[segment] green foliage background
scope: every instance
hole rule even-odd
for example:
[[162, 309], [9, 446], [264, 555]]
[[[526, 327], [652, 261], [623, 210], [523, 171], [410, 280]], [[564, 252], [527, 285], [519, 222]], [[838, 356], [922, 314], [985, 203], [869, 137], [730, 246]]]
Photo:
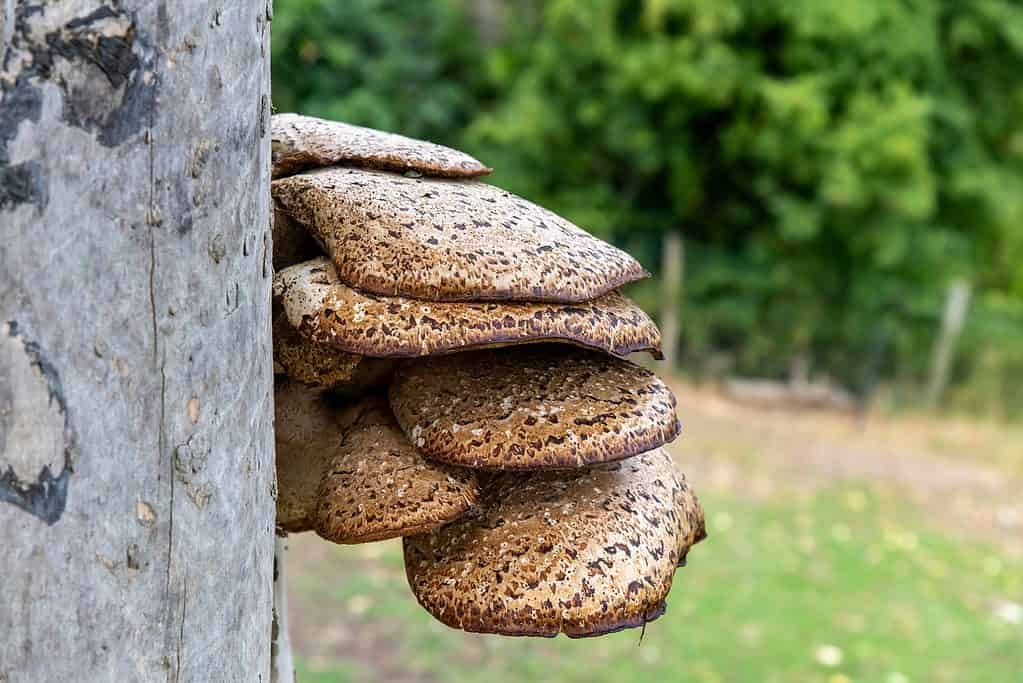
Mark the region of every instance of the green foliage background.
[[[679, 229], [686, 238], [686, 275], [682, 307], [684, 362], [697, 371], [714, 354], [727, 354], [739, 372], [782, 377], [794, 355], [808, 356], [815, 372], [825, 373], [860, 391], [878, 378], [911, 394], [925, 379], [948, 285], [955, 278], [968, 278], [975, 294], [954, 372], [951, 403], [1010, 416], [1023, 409], [1023, 242], [1023, 6], [1005, 0], [845, 0], [587, 0], [513, 1], [278, 0], [273, 25], [273, 90], [276, 109], [340, 119], [446, 143], [474, 153], [496, 169], [492, 181], [549, 207], [636, 254], [652, 270], [657, 270], [662, 233]], [[479, 12], [484, 5], [496, 11], [498, 36], [481, 39]], [[656, 283], [647, 283], [631, 291], [653, 313], [659, 305]]]

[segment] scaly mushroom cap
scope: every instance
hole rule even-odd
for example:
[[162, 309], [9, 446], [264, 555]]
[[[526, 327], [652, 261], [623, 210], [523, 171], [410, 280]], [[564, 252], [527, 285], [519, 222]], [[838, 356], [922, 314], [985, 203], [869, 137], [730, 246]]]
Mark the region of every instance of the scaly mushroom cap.
[[351, 381], [359, 364], [363, 360], [362, 356], [341, 351], [332, 346], [310, 342], [292, 327], [283, 313], [275, 318], [272, 331], [275, 370], [309, 386], [328, 388]]
[[436, 144], [359, 126], [290, 113], [271, 116], [272, 177], [276, 178], [310, 168], [345, 164], [400, 172], [416, 171], [425, 175], [452, 177], [475, 177], [490, 173], [491, 169], [467, 154]]
[[542, 341], [563, 341], [623, 356], [635, 351], [648, 351], [661, 358], [661, 337], [656, 325], [636, 304], [618, 292], [611, 292], [591, 301], [575, 304], [508, 302], [430, 302], [400, 297], [385, 297], [361, 292], [342, 283], [332, 262], [324, 257], [287, 268], [274, 276], [274, 292], [293, 326], [309, 339], [319, 344], [328, 344], [347, 352], [382, 357], [408, 357], [447, 353], [474, 348], [501, 346]]
[[273, 327], [273, 354], [276, 373], [283, 374], [310, 387], [330, 389], [335, 393], [351, 393], [355, 391], [387, 383], [394, 369], [395, 361], [382, 358], [371, 358], [342, 351], [332, 345], [309, 341], [295, 330], [282, 312], [275, 319]]
[[314, 391], [298, 383], [283, 379], [275, 382], [275, 422], [274, 426], [277, 470], [277, 526], [287, 532], [302, 532], [312, 529], [317, 502], [317, 492], [325, 472], [341, 442], [344, 426], [333, 401], [321, 392]]
[[563, 472], [501, 473], [484, 484], [480, 505], [465, 517], [433, 532], [404, 538], [406, 577], [420, 604], [443, 624], [466, 631], [512, 635], [585, 637], [643, 625], [662, 615], [676, 566], [683, 564], [690, 546], [705, 537], [703, 512], [689, 487], [664, 450], [658, 449], [623, 462]]
[[555, 214], [499, 188], [479, 182], [404, 177], [400, 175], [347, 168], [327, 168], [273, 181], [272, 194], [294, 219], [308, 227], [331, 256], [344, 283], [375, 294], [441, 301], [509, 300], [575, 302], [591, 300], [626, 283], [649, 276], [635, 259]]
[[459, 517], [476, 503], [478, 495], [477, 477], [474, 471], [431, 463], [418, 454], [398, 427], [383, 396], [373, 396], [348, 409], [356, 415], [348, 420], [350, 426], [319, 488], [315, 525], [318, 535], [336, 543], [361, 543], [430, 531]]
[[426, 457], [440, 462], [482, 469], [531, 469], [570, 468], [623, 459], [648, 451], [676, 438], [681, 428], [675, 413], [675, 398], [663, 382], [648, 370], [621, 359], [566, 346], [545, 345], [512, 351], [482, 351], [432, 358], [404, 365], [397, 370], [390, 389], [391, 406], [405, 434]]
[[306, 228], [292, 219], [282, 210], [275, 203], [273, 228], [272, 232], [273, 248], [272, 264], [275, 273], [287, 267], [321, 255], [323, 251]]

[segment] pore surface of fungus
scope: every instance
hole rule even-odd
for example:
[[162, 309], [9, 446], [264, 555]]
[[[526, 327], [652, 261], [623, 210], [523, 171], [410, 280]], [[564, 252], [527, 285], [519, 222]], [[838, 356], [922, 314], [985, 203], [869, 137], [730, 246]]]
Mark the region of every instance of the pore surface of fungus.
[[311, 230], [336, 264], [340, 280], [354, 287], [378, 294], [441, 301], [509, 300], [577, 302], [592, 299], [648, 275], [634, 258], [549, 211], [501, 189], [481, 182], [406, 177], [394, 174], [348, 168], [327, 168], [278, 179], [271, 184], [274, 197], [296, 220]]
[[691, 545], [705, 537], [703, 513], [690, 488], [661, 448], [626, 461], [561, 472], [501, 473], [485, 482], [479, 508], [437, 531], [405, 538], [404, 549], [407, 580], [421, 605], [447, 626], [474, 632], [516, 635], [585, 637], [642, 625], [662, 615], [676, 566], [682, 564]]
[[271, 116], [272, 177], [276, 178], [310, 168], [337, 165], [353, 165], [401, 172], [414, 171], [427, 175], [454, 177], [474, 177], [490, 173], [491, 169], [469, 155], [441, 145], [368, 128], [290, 113]]
[[391, 406], [403, 430], [415, 446], [429, 458], [445, 463], [483, 469], [524, 469], [567, 468], [622, 459], [648, 451], [674, 439], [680, 431], [675, 398], [665, 384], [651, 372], [625, 360], [564, 345], [554, 344], [464, 353], [407, 363], [398, 369], [390, 388]]
[[317, 344], [327, 344], [347, 352], [382, 357], [408, 357], [446, 353], [468, 349], [544, 341], [562, 341], [598, 349], [621, 356], [638, 351], [648, 351], [660, 358], [661, 337], [656, 325], [636, 304], [618, 292], [611, 292], [591, 301], [574, 304], [517, 302], [431, 302], [401, 297], [388, 297], [366, 293], [342, 284], [332, 262], [326, 258], [318, 258], [280, 271], [274, 277], [274, 292], [293, 327]]
[[275, 380], [275, 439], [277, 478], [277, 526], [288, 533], [312, 530], [317, 501], [317, 493], [324, 474], [341, 441], [345, 425], [331, 398], [287, 379]]
[[455, 519], [476, 503], [478, 494], [477, 474], [473, 471], [430, 462], [422, 458], [400, 430], [383, 396], [371, 396], [345, 410], [356, 415], [346, 420], [349, 426], [320, 486], [315, 526], [320, 536], [337, 543], [362, 543], [432, 530]]

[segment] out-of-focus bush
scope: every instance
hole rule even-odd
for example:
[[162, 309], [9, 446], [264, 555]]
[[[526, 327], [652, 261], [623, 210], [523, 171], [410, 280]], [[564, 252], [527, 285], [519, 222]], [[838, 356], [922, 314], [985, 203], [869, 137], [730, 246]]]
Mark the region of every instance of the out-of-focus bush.
[[274, 105], [278, 111], [294, 111], [439, 141], [457, 143], [463, 129], [478, 111], [475, 94], [480, 54], [469, 20], [459, 3], [440, 0], [433, 2], [404, 2], [400, 0], [278, 0], [272, 25], [272, 89]]
[[[498, 169], [493, 181], [560, 211], [591, 230], [626, 247], [656, 270], [663, 232], [678, 229], [687, 238], [682, 337], [685, 356], [693, 364], [724, 353], [739, 372], [783, 376], [794, 357], [860, 391], [882, 381], [919, 387], [927, 376], [948, 282], [965, 276], [976, 293], [955, 365], [953, 403], [977, 407], [1023, 380], [1019, 341], [1023, 317], [1023, 54], [1023, 7], [1008, 1], [955, 2], [948, 0], [818, 2], [814, 0], [487, 0], [434, 2], [282, 0], [274, 22], [274, 97], [277, 107], [373, 125], [462, 146]], [[483, 50], [474, 27], [485, 8], [491, 29]], [[651, 310], [660, 307], [655, 286], [634, 290]]]

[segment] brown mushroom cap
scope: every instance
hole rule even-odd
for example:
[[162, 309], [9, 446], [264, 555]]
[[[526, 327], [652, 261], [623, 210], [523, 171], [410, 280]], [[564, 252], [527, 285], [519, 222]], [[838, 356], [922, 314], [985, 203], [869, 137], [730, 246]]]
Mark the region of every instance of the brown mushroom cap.
[[287, 267], [321, 255], [323, 251], [306, 228], [292, 219], [275, 203], [274, 212], [274, 220], [272, 233], [273, 245], [272, 263], [274, 271], [279, 271]]
[[542, 341], [563, 341], [623, 356], [635, 351], [648, 351], [661, 358], [661, 337], [656, 325], [636, 304], [618, 292], [611, 292], [591, 301], [575, 304], [508, 302], [430, 302], [400, 297], [385, 297], [361, 292], [342, 283], [332, 262], [326, 258], [319, 258], [285, 269], [274, 276], [274, 292], [293, 326], [316, 344], [328, 344], [347, 352], [382, 357], [410, 357], [454, 352], [474, 348], [501, 346]]
[[341, 351], [335, 347], [311, 342], [294, 330], [283, 313], [275, 318], [272, 331], [274, 368], [291, 378], [309, 386], [327, 388], [346, 383], [353, 378], [356, 368], [362, 360], [362, 356]]
[[331, 345], [309, 341], [292, 327], [282, 312], [275, 319], [273, 327], [273, 353], [276, 372], [287, 376], [310, 387], [330, 389], [335, 393], [349, 394], [355, 391], [387, 383], [394, 369], [395, 361], [382, 358], [371, 358], [342, 351]]
[[432, 358], [404, 365], [397, 370], [390, 389], [391, 406], [401, 427], [416, 447], [428, 458], [450, 464], [483, 469], [530, 469], [569, 468], [622, 459], [648, 451], [674, 439], [680, 431], [675, 398], [665, 384], [650, 371], [624, 360], [567, 346], [539, 345], [517, 350], [480, 351]]
[[676, 566], [682, 564], [690, 547], [705, 537], [703, 513], [690, 488], [661, 448], [625, 461], [562, 472], [501, 473], [484, 484], [480, 505], [465, 517], [433, 532], [404, 538], [406, 577], [419, 603], [435, 617], [450, 627], [473, 632], [552, 637], [562, 632], [571, 637], [594, 636], [643, 625], [662, 615]]
[[345, 164], [396, 171], [417, 171], [423, 174], [450, 177], [474, 177], [491, 173], [490, 169], [471, 156], [444, 146], [395, 134], [358, 126], [290, 113], [271, 116], [272, 177], [276, 178], [310, 168]]
[[318, 535], [337, 543], [362, 543], [432, 530], [459, 517], [477, 502], [478, 484], [475, 471], [431, 463], [423, 459], [407, 440], [395, 421], [384, 396], [373, 396], [348, 409], [355, 414], [319, 488], [315, 525]]
[[277, 470], [277, 526], [287, 532], [300, 532], [312, 529], [317, 502], [317, 493], [324, 474], [341, 441], [344, 425], [332, 400], [321, 392], [314, 391], [298, 383], [285, 380], [275, 381], [275, 439]]
[[404, 177], [400, 175], [347, 168], [327, 168], [273, 181], [272, 195], [294, 219], [308, 227], [335, 262], [340, 279], [348, 285], [377, 294], [440, 301], [507, 300], [577, 302], [593, 299], [622, 285], [649, 276], [634, 258], [551, 212], [499, 188], [479, 182]]

